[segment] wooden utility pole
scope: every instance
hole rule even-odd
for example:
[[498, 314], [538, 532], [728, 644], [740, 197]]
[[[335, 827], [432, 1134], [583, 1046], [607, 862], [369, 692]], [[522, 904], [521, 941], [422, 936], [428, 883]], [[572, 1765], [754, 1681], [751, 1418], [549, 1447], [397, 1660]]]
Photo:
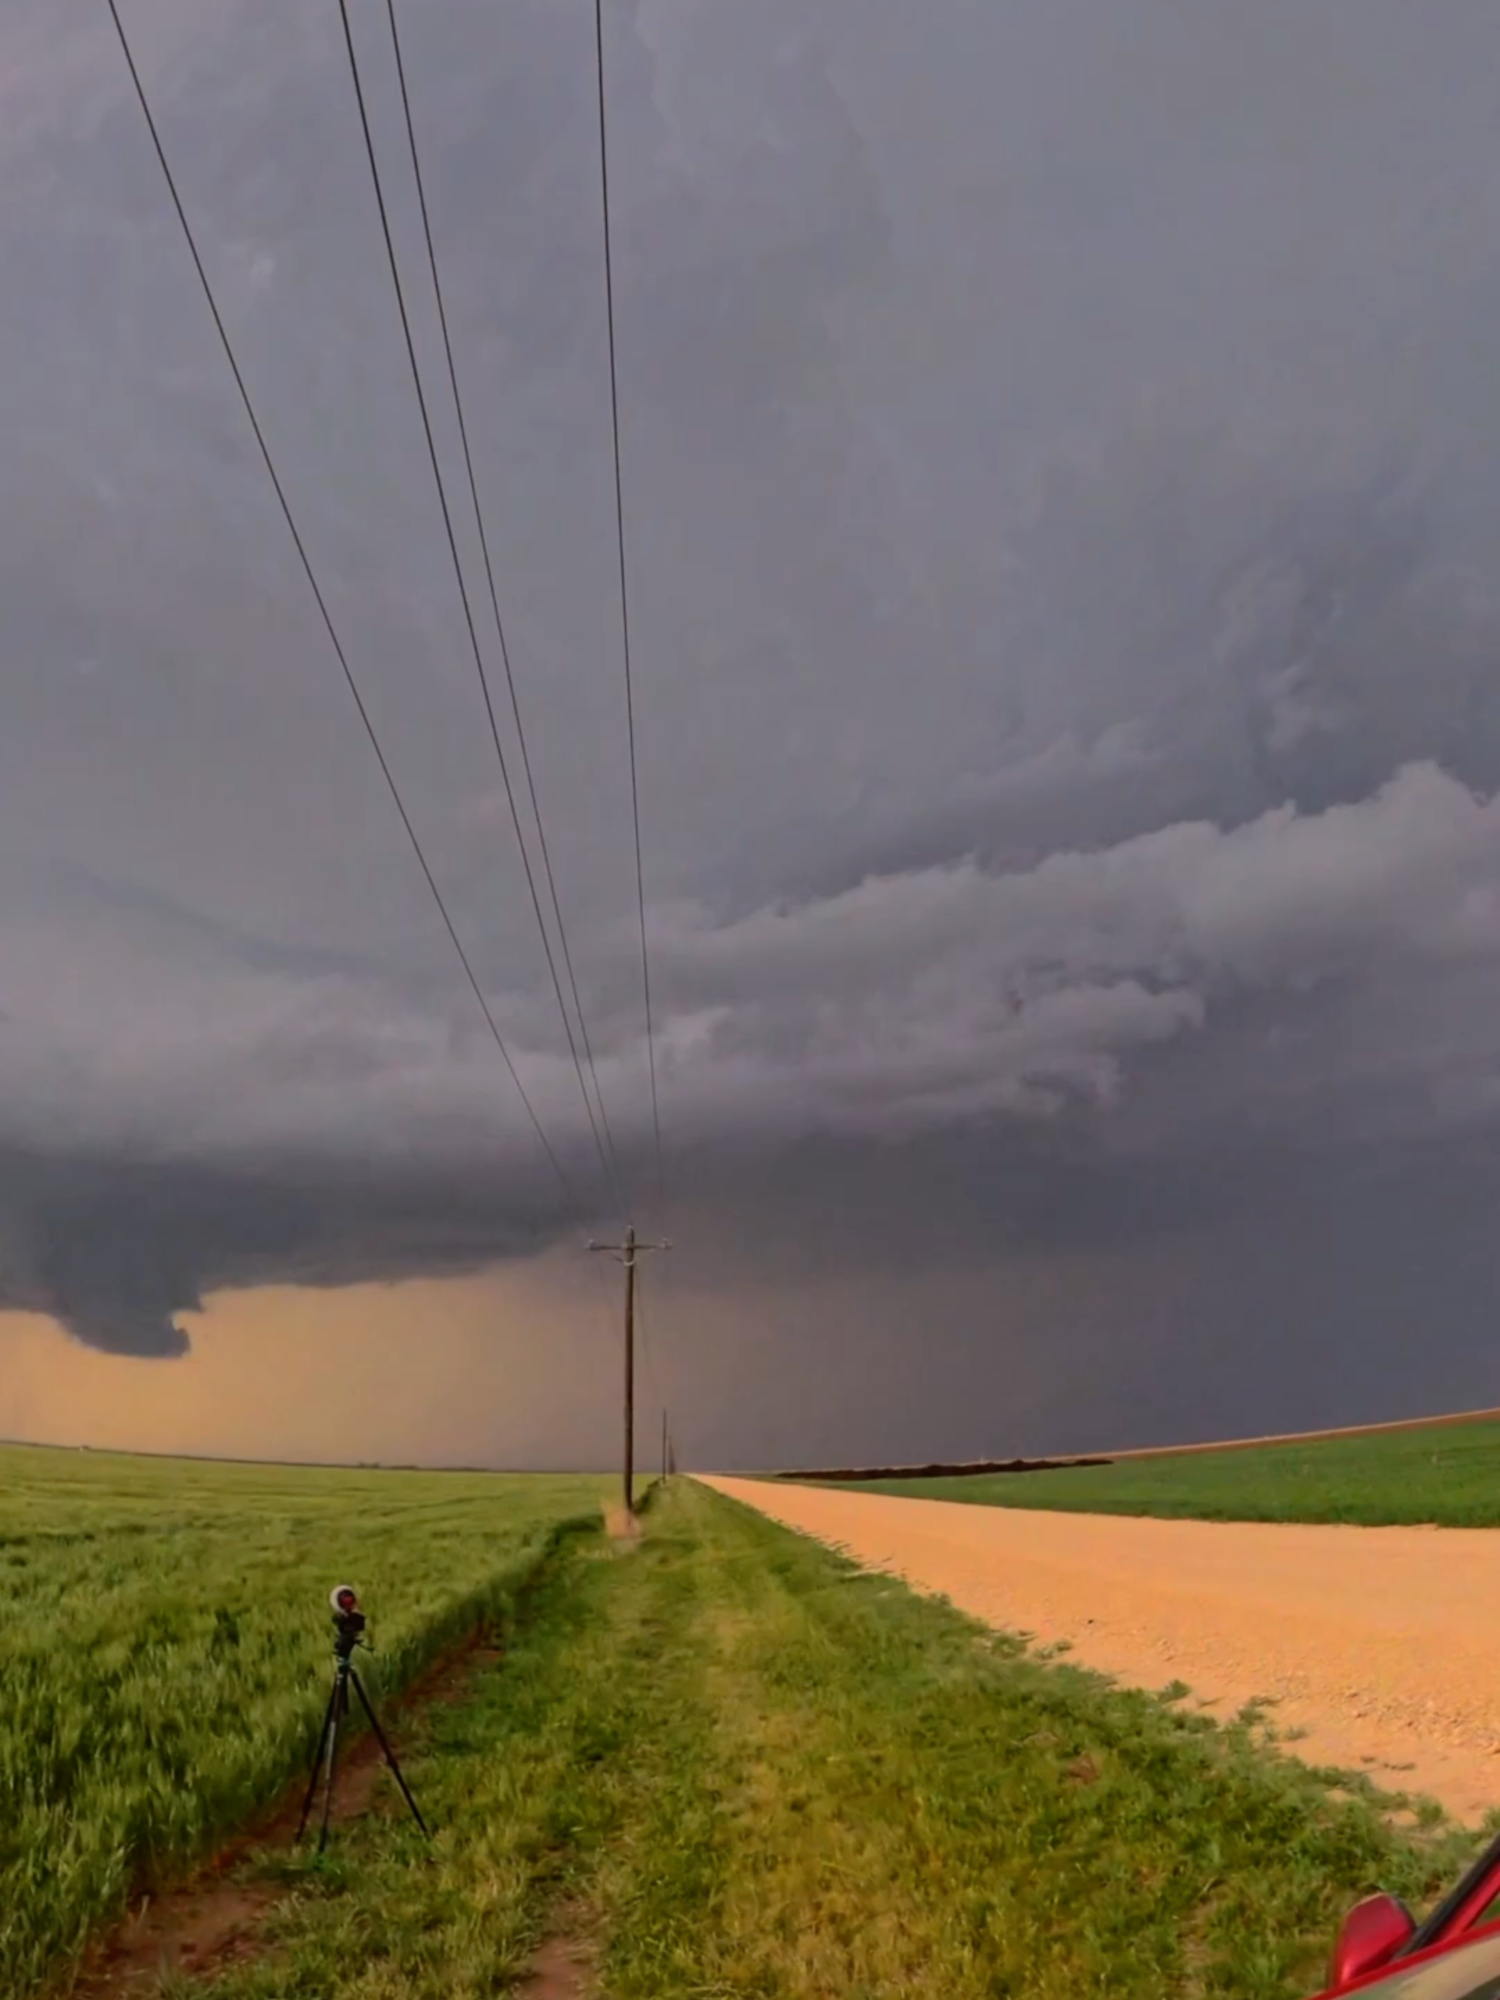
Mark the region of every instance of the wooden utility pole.
[[661, 1453], [661, 1476], [664, 1483], [668, 1474], [668, 1413], [663, 1407], [662, 1416]]
[[642, 1243], [637, 1242], [635, 1227], [627, 1226], [623, 1244], [590, 1243], [588, 1249], [615, 1255], [625, 1268], [624, 1339], [624, 1407], [623, 1496], [627, 1517], [634, 1514], [633, 1480], [634, 1458], [634, 1339], [636, 1258], [641, 1252], [670, 1249], [668, 1242]]

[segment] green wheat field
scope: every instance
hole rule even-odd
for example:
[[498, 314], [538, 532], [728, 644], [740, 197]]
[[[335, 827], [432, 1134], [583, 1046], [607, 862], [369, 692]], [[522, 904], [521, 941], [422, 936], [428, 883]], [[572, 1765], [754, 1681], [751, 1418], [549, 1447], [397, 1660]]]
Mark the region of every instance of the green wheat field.
[[1388, 1525], [1500, 1526], [1500, 1423], [1493, 1420], [1197, 1454], [1121, 1460], [1109, 1465], [1023, 1473], [839, 1483], [840, 1487], [977, 1504], [1069, 1511], [1214, 1519]]

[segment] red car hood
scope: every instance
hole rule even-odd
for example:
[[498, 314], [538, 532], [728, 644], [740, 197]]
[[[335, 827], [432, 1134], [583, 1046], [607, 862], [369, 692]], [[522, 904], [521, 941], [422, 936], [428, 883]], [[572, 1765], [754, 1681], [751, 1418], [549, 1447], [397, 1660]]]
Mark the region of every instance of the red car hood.
[[1373, 1973], [1349, 1985], [1329, 1990], [1317, 2000], [1334, 2000], [1334, 1995], [1358, 1996], [1358, 2000], [1500, 2000], [1500, 1928], [1491, 1928], [1475, 1938], [1439, 1945], [1418, 1957]]

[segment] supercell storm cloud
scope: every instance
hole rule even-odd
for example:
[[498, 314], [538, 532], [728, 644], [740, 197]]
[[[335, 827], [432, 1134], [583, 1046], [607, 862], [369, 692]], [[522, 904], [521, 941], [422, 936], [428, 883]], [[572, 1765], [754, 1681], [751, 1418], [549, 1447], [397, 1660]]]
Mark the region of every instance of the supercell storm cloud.
[[[1500, 206], [1486, 84], [1500, 52], [1493, 9], [1453, 6], [1435, 38], [1396, 0], [1203, 16], [1160, 4], [947, 9], [941, 36], [911, 7], [638, 0], [610, 17], [617, 310], [646, 890], [663, 1132], [703, 1382], [731, 1380], [734, 1331], [753, 1315], [834, 1436], [885, 1449], [859, 1365], [922, 1332], [924, 1450], [1005, 1447], [971, 1407], [1003, 1384], [1035, 1447], [1088, 1445], [1089, 1426], [1316, 1420], [1353, 1343], [1378, 1357], [1370, 1416], [1482, 1382], [1500, 1182], [1500, 422], [1490, 380]], [[176, 1317], [221, 1287], [460, 1273], [562, 1244], [611, 1219], [484, 729], [331, 8], [138, 6], [141, 63], [253, 393], [423, 841], [535, 1106], [581, 1198], [566, 1215], [390, 810], [236, 402], [107, 22], [23, 1], [0, 28], [3, 462], [0, 481], [0, 1304], [48, 1311], [79, 1341], [127, 1354], [180, 1355]], [[585, 9], [440, 0], [411, 12], [407, 67], [516, 680], [602, 1092], [633, 1187], [650, 1186], [651, 1124], [624, 735], [590, 34]], [[356, 14], [419, 348], [442, 379], [386, 42]], [[441, 451], [457, 454], [450, 405], [433, 395]]]

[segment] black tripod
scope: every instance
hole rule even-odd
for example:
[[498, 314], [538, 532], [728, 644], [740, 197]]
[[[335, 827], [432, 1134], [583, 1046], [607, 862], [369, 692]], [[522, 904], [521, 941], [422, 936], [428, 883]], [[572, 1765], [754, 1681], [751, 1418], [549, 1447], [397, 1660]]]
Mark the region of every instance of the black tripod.
[[352, 1651], [359, 1642], [357, 1629], [349, 1629], [341, 1618], [335, 1641], [335, 1673], [297, 1834], [299, 1843], [305, 1830], [317, 1788], [321, 1765], [326, 1784], [317, 1850], [321, 1854], [326, 1847], [333, 1795], [339, 1730], [350, 1711], [349, 1690], [351, 1682], [392, 1773], [421, 1831], [430, 1838], [430, 1834], [356, 1670], [352, 1666]]

